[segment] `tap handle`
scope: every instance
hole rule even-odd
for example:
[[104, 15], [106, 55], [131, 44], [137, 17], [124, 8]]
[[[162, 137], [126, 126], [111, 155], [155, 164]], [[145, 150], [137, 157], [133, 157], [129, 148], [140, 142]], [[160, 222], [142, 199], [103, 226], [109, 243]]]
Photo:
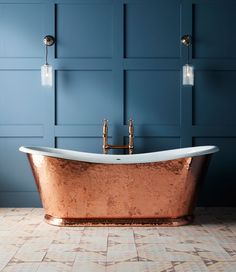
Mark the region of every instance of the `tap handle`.
[[129, 122], [129, 135], [133, 135], [134, 134], [134, 130], [133, 121], [130, 117]]
[[109, 120], [105, 119], [103, 121], [103, 134], [107, 134], [108, 132], [108, 121]]
[[129, 144], [128, 142], [129, 150], [129, 154], [132, 154], [133, 153], [134, 143], [134, 129], [133, 120], [131, 119], [129, 119]]

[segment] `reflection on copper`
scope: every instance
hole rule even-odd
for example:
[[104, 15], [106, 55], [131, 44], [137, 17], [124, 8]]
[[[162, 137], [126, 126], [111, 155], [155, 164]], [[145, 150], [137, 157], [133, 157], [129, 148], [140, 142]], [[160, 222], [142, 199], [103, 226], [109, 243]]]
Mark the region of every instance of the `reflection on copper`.
[[183, 225], [191, 222], [194, 208], [196, 203], [197, 192], [204, 173], [207, 167], [210, 155], [190, 158], [185, 158], [162, 162], [135, 164], [99, 164], [69, 160], [44, 156], [40, 160], [40, 163], [34, 163], [39, 161], [37, 158], [39, 155], [28, 154], [29, 159], [34, 175], [46, 215], [45, 218], [48, 223], [60, 226], [70, 226], [87, 225], [91, 226], [110, 225], [149, 225], [174, 226]]

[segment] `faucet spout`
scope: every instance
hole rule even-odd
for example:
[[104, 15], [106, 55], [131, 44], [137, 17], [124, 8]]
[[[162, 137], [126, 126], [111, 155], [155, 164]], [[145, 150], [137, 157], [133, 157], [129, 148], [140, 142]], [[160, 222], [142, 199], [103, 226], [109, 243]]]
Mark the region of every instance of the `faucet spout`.
[[108, 154], [109, 149], [128, 149], [129, 154], [133, 154], [134, 144], [134, 130], [133, 121], [131, 118], [129, 121], [129, 125], [128, 129], [129, 135], [129, 140], [128, 145], [112, 145], [108, 144], [108, 121], [109, 120], [105, 119], [103, 121], [103, 154]]

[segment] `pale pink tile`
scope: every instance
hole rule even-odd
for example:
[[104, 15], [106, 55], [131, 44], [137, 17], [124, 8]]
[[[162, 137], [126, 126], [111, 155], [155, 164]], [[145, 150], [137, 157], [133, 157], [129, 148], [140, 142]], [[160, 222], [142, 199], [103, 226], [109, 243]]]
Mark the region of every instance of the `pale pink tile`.
[[60, 262], [42, 262], [39, 266], [37, 272], [68, 272], [72, 271], [72, 266], [71, 264], [67, 264]]
[[1, 271], [4, 272], [36, 272], [38, 270], [40, 263], [35, 262], [31, 263], [29, 262], [25, 262], [27, 263], [10, 263]]
[[76, 261], [73, 266], [73, 272], [91, 272], [106, 272], [106, 263], [104, 262], [80, 262]]

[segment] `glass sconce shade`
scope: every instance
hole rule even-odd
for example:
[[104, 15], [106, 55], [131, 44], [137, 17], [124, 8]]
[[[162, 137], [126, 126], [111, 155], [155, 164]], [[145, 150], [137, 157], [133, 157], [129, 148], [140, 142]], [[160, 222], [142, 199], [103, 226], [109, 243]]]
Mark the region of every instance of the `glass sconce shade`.
[[194, 67], [191, 65], [187, 64], [183, 66], [183, 85], [187, 85], [192, 86], [194, 85]]
[[53, 71], [52, 66], [48, 64], [43, 64], [45, 65], [41, 66], [41, 82], [42, 86], [47, 87], [52, 87], [53, 85]]

